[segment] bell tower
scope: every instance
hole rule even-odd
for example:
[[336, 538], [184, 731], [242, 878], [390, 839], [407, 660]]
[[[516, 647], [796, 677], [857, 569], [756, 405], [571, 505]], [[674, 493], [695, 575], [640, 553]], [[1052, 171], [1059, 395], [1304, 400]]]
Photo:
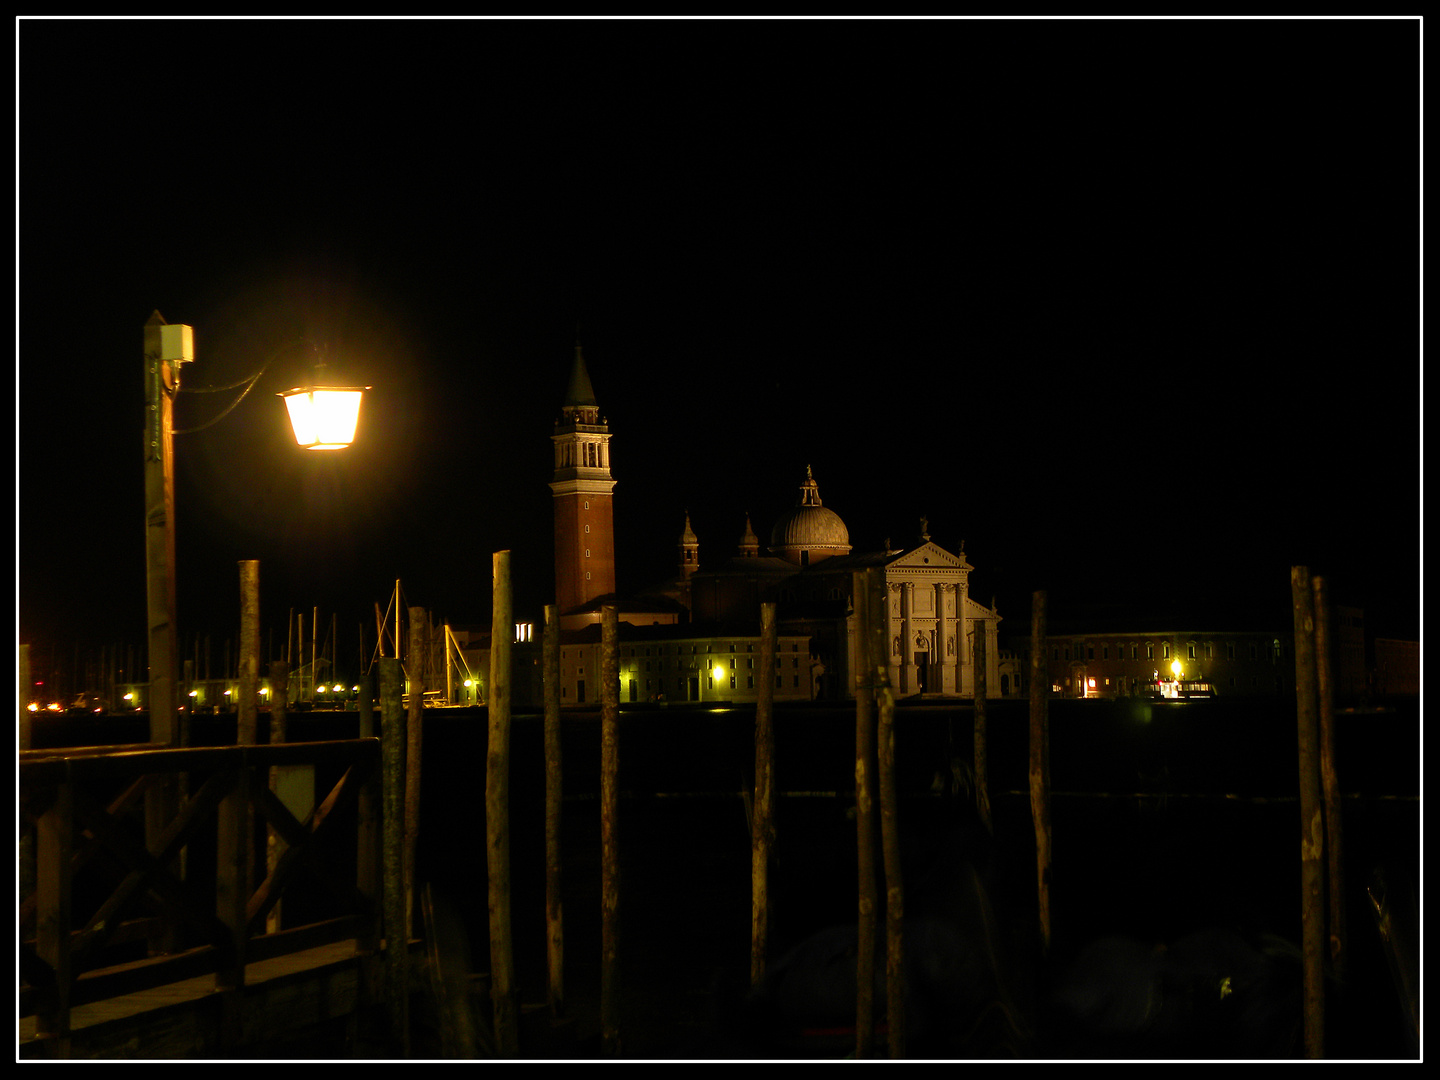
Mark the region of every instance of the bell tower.
[[554, 495], [556, 604], [561, 617], [597, 598], [615, 594], [615, 561], [612, 498], [615, 481], [611, 478], [608, 425], [601, 415], [578, 342], [568, 388], [553, 431], [554, 473], [550, 486]]
[[693, 531], [687, 509], [685, 519], [685, 526], [679, 541], [680, 562], [679, 567], [680, 573], [687, 582], [692, 574], [698, 569], [698, 537]]

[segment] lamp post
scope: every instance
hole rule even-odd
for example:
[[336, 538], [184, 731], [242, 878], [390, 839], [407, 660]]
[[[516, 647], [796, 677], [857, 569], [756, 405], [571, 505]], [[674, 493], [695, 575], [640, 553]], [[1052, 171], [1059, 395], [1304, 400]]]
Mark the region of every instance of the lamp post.
[[145, 464], [148, 653], [150, 674], [150, 741], [170, 746], [183, 745], [182, 732], [177, 728], [176, 669], [176, 626], [173, 437], [173, 401], [180, 385], [182, 364], [193, 361], [193, 329], [185, 325], [168, 325], [156, 310], [145, 324], [145, 375], [146, 399]]
[[[175, 509], [173, 455], [173, 402], [180, 389], [182, 365], [194, 361], [194, 334], [191, 325], [168, 324], [156, 310], [144, 325], [146, 412], [144, 448], [146, 507], [147, 610], [149, 662], [151, 742], [174, 746], [188, 745], [188, 734], [178, 719], [176, 667], [177, 653], [175, 563]], [[285, 399], [298, 445], [308, 450], [340, 450], [354, 440], [362, 391], [370, 387], [310, 386], [279, 394]]]

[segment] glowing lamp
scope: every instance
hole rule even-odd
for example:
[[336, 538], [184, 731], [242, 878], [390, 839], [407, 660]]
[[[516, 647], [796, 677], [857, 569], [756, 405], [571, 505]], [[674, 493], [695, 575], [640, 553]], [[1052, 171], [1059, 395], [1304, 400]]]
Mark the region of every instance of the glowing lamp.
[[717, 665], [712, 672], [713, 678], [720, 679], [725, 676], [725, 670], [721, 667]]
[[354, 441], [362, 393], [371, 387], [313, 387], [295, 388], [278, 395], [284, 399], [298, 446], [310, 450], [340, 450]]
[[1182, 671], [1182, 666], [1178, 659], [1172, 662], [1171, 669], [1177, 678], [1179, 677]]

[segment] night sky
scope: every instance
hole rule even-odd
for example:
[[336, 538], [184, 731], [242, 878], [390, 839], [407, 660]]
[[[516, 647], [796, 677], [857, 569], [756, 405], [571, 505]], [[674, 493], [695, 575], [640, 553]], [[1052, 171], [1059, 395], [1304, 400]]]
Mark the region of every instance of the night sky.
[[[213, 428], [177, 439], [180, 635], [236, 636], [239, 559], [261, 560], [262, 624], [282, 634], [287, 608], [338, 614], [344, 644], [402, 578], [407, 599], [455, 625], [489, 623], [491, 552], [513, 550], [517, 617], [538, 619], [553, 594], [550, 443], [578, 333], [612, 438], [620, 590], [633, 591], [671, 574], [687, 508], [707, 562], [732, 556], [748, 511], [763, 542], [810, 467], [858, 550], [913, 543], [925, 515], [933, 539], [973, 562], [972, 592], [1021, 630], [1033, 588], [1050, 590], [1053, 619], [1110, 604], [1216, 622], [1257, 609], [1288, 613], [1288, 567], [1312, 565], [1383, 634], [1418, 637], [1420, 592], [1419, 29], [1417, 21], [23, 21], [18, 23], [17, 564], [19, 638], [43, 649], [143, 641], [142, 328], [151, 311], [196, 328], [185, 388], [231, 384], [274, 360], [251, 394]], [[305, 339], [327, 346], [331, 376], [370, 385], [355, 446], [332, 456], [295, 449], [277, 393], [306, 379]], [[235, 395], [181, 394], [176, 426], [203, 424]]]

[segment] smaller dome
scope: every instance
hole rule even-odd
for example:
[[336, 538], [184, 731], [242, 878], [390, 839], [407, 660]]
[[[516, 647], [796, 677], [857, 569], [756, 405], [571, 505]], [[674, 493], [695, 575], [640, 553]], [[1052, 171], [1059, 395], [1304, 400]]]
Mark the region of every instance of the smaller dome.
[[680, 543], [684, 545], [693, 545], [698, 543], [698, 539], [692, 528], [687, 510], [686, 514], [684, 530], [680, 539]]

